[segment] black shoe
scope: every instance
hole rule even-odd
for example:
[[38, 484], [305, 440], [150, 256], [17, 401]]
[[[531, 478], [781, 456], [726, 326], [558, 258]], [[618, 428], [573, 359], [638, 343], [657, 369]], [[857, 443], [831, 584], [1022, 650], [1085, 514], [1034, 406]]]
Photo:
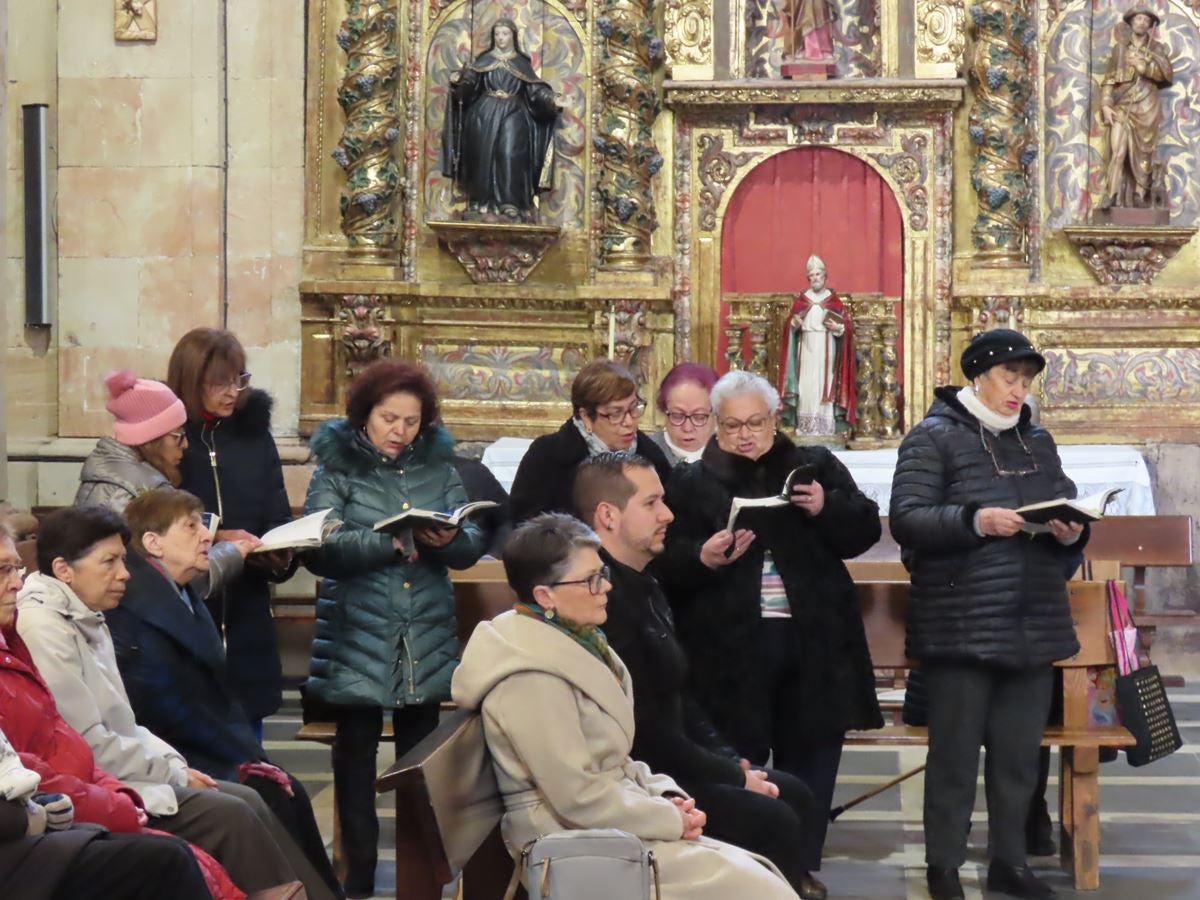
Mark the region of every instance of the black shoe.
[[957, 869], [932, 866], [928, 866], [927, 871], [927, 883], [931, 900], [965, 900]]
[[806, 873], [801, 880], [798, 893], [802, 900], [826, 900], [828, 893], [826, 886], [819, 880], [810, 873]]
[[989, 866], [987, 884], [989, 890], [1002, 892], [1020, 898], [1028, 898], [1028, 900], [1051, 900], [1057, 896], [1053, 889], [1039, 879], [1027, 865], [1016, 866], [994, 859]]

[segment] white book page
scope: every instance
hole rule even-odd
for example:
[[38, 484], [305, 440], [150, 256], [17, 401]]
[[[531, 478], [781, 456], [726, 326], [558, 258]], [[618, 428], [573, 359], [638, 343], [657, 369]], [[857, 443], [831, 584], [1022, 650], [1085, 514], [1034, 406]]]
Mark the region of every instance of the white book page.
[[252, 553], [270, 552], [274, 550], [292, 548], [308, 548], [320, 546], [326, 536], [342, 524], [334, 520], [327, 521], [333, 509], [320, 510], [272, 529], [261, 537], [262, 544], [254, 549]]

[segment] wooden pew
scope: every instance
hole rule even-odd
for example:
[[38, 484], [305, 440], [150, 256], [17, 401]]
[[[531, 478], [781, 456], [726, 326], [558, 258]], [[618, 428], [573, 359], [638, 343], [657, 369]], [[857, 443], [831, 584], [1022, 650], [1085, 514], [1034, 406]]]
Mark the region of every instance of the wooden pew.
[[396, 880], [398, 900], [440, 900], [445, 885], [463, 873], [463, 900], [499, 900], [514, 866], [500, 837], [499, 827], [503, 806], [484, 738], [481, 718], [474, 712], [459, 709], [441, 722], [438, 728], [376, 780], [377, 792], [395, 791], [396, 806]]
[[[1063, 866], [1072, 874], [1075, 887], [1083, 891], [1099, 887], [1099, 748], [1131, 746], [1136, 741], [1123, 726], [1090, 726], [1087, 701], [1088, 667], [1115, 665], [1114, 651], [1107, 637], [1105, 584], [1101, 582], [1072, 582], [1069, 586], [1072, 616], [1081, 648], [1076, 656], [1056, 664], [1063, 670], [1063, 724], [1047, 727], [1041, 744], [1060, 747], [1060, 843]], [[878, 668], [902, 669], [912, 667], [904, 652], [905, 621], [909, 586], [903, 582], [858, 584], [872, 662]], [[850, 733], [846, 743], [854, 745], [913, 746], [928, 745], [927, 729], [899, 724], [872, 731]]]
[[1085, 549], [1085, 558], [1091, 560], [1116, 560], [1133, 570], [1132, 591], [1133, 610], [1141, 625], [1146, 619], [1146, 594], [1145, 579], [1148, 567], [1189, 567], [1193, 565], [1193, 528], [1191, 516], [1117, 516], [1105, 518], [1093, 524], [1089, 541]]

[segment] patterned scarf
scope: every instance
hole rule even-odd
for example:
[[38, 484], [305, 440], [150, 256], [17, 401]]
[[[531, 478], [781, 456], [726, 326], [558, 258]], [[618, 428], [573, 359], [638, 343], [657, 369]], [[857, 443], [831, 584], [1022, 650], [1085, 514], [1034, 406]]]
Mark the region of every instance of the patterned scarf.
[[553, 618], [547, 618], [544, 610], [534, 601], [520, 601], [513, 607], [521, 615], [541, 621], [569, 636], [604, 663], [620, 682], [621, 676], [603, 631], [596, 625], [580, 625], [557, 615]]
[[611, 448], [606, 444], [597, 436], [588, 430], [580, 418], [576, 416], [572, 420], [576, 428], [584, 439], [587, 446], [589, 457], [594, 457], [607, 452], [611, 452]]

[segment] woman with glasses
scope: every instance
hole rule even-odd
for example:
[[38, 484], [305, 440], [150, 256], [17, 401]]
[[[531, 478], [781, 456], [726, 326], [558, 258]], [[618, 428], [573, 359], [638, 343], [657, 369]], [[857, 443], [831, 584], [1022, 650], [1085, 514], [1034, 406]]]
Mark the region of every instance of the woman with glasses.
[[574, 414], [559, 430], [535, 439], [520, 463], [510, 493], [513, 523], [518, 523], [544, 512], [572, 512], [572, 491], [575, 469], [582, 460], [608, 451], [629, 451], [649, 459], [665, 484], [671, 468], [663, 452], [648, 435], [638, 430], [638, 423], [646, 408], [632, 374], [623, 365], [607, 359], [599, 359], [584, 365], [572, 383], [571, 401]]
[[333, 750], [334, 781], [347, 867], [345, 886], [348, 897], [370, 897], [374, 890], [379, 830], [375, 807], [376, 756], [385, 710], [391, 716], [397, 758], [437, 727], [440, 701], [447, 699], [459, 649], [454, 596], [448, 570], [471, 567], [485, 551], [486, 535], [472, 520], [455, 529], [421, 527], [400, 538], [373, 531], [374, 524], [412, 508], [448, 512], [469, 500], [452, 458], [454, 439], [440, 424], [439, 404], [432, 380], [421, 367], [404, 361], [381, 360], [366, 368], [350, 386], [345, 417], [321, 423], [309, 445], [319, 461], [309, 486], [305, 512], [327, 509], [344, 524], [317, 549], [305, 554], [305, 566], [322, 578], [307, 695], [331, 707], [339, 728]]
[[[183, 404], [170, 388], [160, 382], [139, 378], [129, 370], [111, 372], [104, 380], [110, 396], [105, 408], [114, 416], [113, 436], [101, 438], [83, 465], [73, 506], [104, 506], [122, 514], [129, 502], [140, 493], [163, 485], [178, 486], [182, 479], [180, 465], [188, 443], [184, 427], [187, 415]], [[210, 570], [195, 587], [202, 595], [218, 591], [242, 574], [244, 557], [256, 542], [242, 540], [217, 542], [210, 550]]]
[[663, 452], [672, 468], [682, 462], [697, 462], [714, 430], [715, 422], [710, 404], [709, 394], [718, 377], [711, 367], [696, 363], [681, 363], [673, 368], [663, 379], [656, 398], [657, 406], [666, 419], [665, 427], [652, 434], [652, 439]]
[[[272, 398], [264, 391], [251, 388], [244, 349], [231, 331], [199, 327], [181, 337], [169, 359], [167, 383], [183, 403], [187, 413], [186, 443], [181, 464], [182, 480], [178, 486], [200, 498], [207, 512], [220, 516], [216, 541], [255, 540], [267, 531], [292, 519], [277, 448], [271, 433]], [[228, 669], [235, 692], [261, 740], [261, 720], [277, 711], [281, 702], [281, 666], [270, 602], [270, 583], [290, 579], [296, 565], [289, 550], [249, 555], [243, 574], [221, 591], [210, 593], [206, 602], [225, 640]]]
[[[859, 491], [848, 470], [823, 446], [797, 446], [776, 430], [781, 397], [768, 380], [737, 370], [719, 379], [710, 394], [717, 427], [698, 464], [675, 467], [665, 501], [676, 517], [668, 529], [659, 575], [671, 599], [680, 638], [694, 664], [689, 671], [696, 698], [740, 756], [761, 767], [773, 753], [773, 767], [796, 775], [811, 788], [817, 810], [829, 810], [846, 731], [882, 726], [856, 588], [843, 561], [861, 554], [879, 540], [881, 528], [877, 505]], [[820, 814], [806, 838], [801, 865], [810, 872], [819, 871], [828, 817]], [[791, 473], [800, 469], [792, 492], [776, 506], [745, 508], [729, 529], [733, 498], [780, 498]], [[806, 897], [823, 898], [825, 888], [814, 878]]]
[[514, 609], [476, 627], [453, 679], [452, 698], [462, 707], [480, 711], [490, 755], [506, 809], [501, 831], [510, 854], [517, 859], [526, 843], [545, 835], [570, 829], [617, 828], [639, 837], [657, 859], [662, 900], [796, 899], [796, 895], [773, 867], [730, 845], [702, 837], [707, 817], [673, 780], [630, 758], [634, 730], [633, 685], [623, 661], [609, 648], [601, 627], [607, 619], [608, 571], [599, 554], [600, 541], [590, 528], [567, 514], [543, 514], [517, 528], [506, 545], [503, 558], [507, 579], [518, 599]]
[[964, 862], [981, 746], [987, 745], [985, 777], [989, 819], [989, 888], [1023, 897], [1049, 897], [1054, 894], [1026, 865], [1026, 821], [1038, 777], [1040, 741], [1052, 699], [1054, 662], [1078, 652], [1065, 581], [1087, 537], [1080, 526], [1051, 521], [1047, 529], [1032, 533], [1015, 509], [1031, 503], [1075, 496], [1075, 487], [1063, 472], [1054, 441], [1046, 430], [1032, 424], [1026, 398], [1045, 361], [1025, 335], [1001, 328], [975, 336], [960, 357], [968, 387], [939, 387], [927, 415], [902, 442], [892, 488], [889, 523], [913, 579], [906, 634], [908, 657], [920, 660], [929, 706], [929, 747], [924, 816], [928, 884], [934, 900], [963, 898], [957, 870]]

